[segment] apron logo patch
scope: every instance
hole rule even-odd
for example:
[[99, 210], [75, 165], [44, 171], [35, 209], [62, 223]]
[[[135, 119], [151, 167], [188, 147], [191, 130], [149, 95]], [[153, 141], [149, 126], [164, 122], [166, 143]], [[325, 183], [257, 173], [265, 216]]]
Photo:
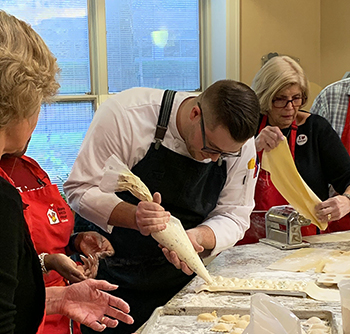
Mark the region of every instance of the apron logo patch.
[[305, 134], [301, 134], [297, 137], [296, 142], [299, 146], [303, 145], [307, 142], [308, 138], [307, 137]]
[[51, 225], [55, 224], [60, 223], [60, 221], [56, 212], [52, 209], [48, 209], [47, 214], [47, 216]]

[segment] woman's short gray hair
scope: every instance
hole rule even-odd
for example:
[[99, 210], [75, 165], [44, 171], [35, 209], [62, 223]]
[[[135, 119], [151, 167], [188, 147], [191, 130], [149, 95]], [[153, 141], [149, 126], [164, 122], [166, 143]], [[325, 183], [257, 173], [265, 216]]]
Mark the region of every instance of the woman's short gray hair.
[[302, 107], [306, 104], [309, 93], [309, 86], [307, 78], [303, 69], [295, 60], [287, 56], [277, 56], [270, 59], [257, 73], [254, 79], [253, 78], [252, 88], [257, 95], [260, 102], [261, 114], [266, 114], [272, 107], [272, 101], [278, 92], [292, 85], [296, 84], [300, 87], [303, 99]]

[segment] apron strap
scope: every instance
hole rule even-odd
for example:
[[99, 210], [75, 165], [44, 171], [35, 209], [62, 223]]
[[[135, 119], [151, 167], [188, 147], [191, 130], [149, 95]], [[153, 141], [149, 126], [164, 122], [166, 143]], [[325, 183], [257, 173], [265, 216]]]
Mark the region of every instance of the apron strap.
[[342, 133], [341, 140], [350, 155], [350, 97], [349, 95], [349, 100], [347, 112], [344, 128]]
[[155, 135], [155, 142], [156, 140], [155, 148], [158, 150], [164, 138], [168, 125], [170, 117], [172, 106], [176, 92], [177, 91], [169, 90], [165, 90], [164, 93], [161, 105], [159, 117]]
[[289, 145], [290, 149], [293, 159], [294, 161], [295, 159], [295, 150], [296, 138], [298, 127], [296, 124], [296, 121], [294, 120], [291, 126], [291, 131], [289, 139]]

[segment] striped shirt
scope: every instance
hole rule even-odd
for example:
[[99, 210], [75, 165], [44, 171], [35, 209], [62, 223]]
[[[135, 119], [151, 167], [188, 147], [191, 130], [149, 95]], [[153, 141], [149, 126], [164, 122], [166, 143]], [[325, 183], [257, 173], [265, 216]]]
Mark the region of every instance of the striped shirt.
[[320, 115], [327, 119], [338, 134], [341, 137], [343, 131], [346, 118], [349, 101], [350, 93], [350, 77], [336, 82], [329, 85], [323, 89], [315, 99], [311, 108], [309, 112]]

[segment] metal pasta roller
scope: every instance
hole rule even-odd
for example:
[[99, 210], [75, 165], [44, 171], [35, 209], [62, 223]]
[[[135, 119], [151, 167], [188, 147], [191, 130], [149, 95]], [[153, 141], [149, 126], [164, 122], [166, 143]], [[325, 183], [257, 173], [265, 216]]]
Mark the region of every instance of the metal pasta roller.
[[301, 227], [304, 226], [310, 225], [311, 220], [306, 218], [301, 215], [290, 206], [286, 205], [281, 206], [272, 206], [267, 212], [265, 216], [266, 238], [259, 240], [259, 241], [281, 249], [293, 249], [310, 246], [310, 244], [302, 241]]

